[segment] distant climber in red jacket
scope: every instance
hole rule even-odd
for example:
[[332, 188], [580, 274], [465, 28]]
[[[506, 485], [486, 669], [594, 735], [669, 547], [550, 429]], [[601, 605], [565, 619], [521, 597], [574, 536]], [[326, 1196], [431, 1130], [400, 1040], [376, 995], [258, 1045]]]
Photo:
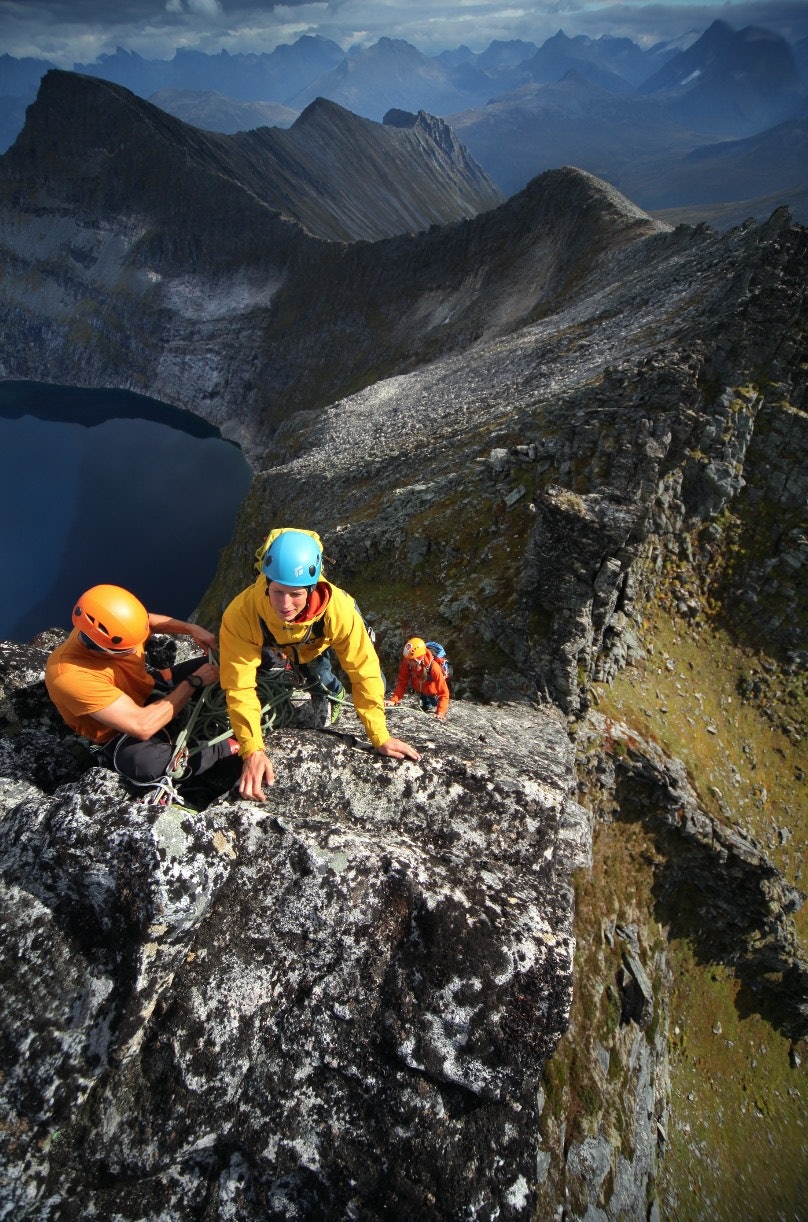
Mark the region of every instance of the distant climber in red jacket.
[[390, 699], [384, 702], [388, 705], [398, 705], [410, 685], [418, 695], [422, 711], [429, 712], [435, 709], [435, 716], [439, 719], [445, 719], [450, 699], [450, 692], [442, 664], [432, 655], [423, 638], [413, 637], [403, 647], [401, 664], [395, 689]]

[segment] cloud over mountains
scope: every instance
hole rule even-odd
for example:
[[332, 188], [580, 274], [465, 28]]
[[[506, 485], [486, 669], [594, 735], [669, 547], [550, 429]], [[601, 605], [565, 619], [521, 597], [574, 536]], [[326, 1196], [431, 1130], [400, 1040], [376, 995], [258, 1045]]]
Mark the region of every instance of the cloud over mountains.
[[310, 33], [337, 41], [342, 47], [367, 46], [384, 36], [407, 40], [429, 55], [465, 44], [479, 52], [493, 40], [525, 39], [541, 42], [561, 28], [569, 35], [630, 37], [644, 46], [681, 38], [691, 31], [701, 31], [718, 17], [739, 26], [762, 25], [793, 41], [808, 36], [808, 7], [800, 0], [748, 0], [744, 3], [683, 5], [679, 3], [636, 6], [555, 0], [539, 5], [515, 4], [504, 8], [493, 0], [479, 0], [463, 5], [432, 0], [345, 0], [337, 5], [308, 0], [287, 0], [283, 5], [255, 0], [131, 0], [112, 6], [105, 0], [28, 0], [24, 6], [0, 0], [0, 42], [6, 53], [18, 57], [46, 58], [59, 67], [72, 68], [75, 62], [89, 62], [122, 46], [149, 58], [169, 58], [178, 47], [212, 53], [225, 48], [229, 53], [265, 52]]

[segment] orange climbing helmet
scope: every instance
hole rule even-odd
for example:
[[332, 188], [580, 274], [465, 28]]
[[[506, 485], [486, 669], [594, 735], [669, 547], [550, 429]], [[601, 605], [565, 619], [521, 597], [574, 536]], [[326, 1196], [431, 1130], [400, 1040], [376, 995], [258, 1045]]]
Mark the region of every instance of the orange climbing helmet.
[[145, 641], [150, 631], [147, 611], [141, 602], [127, 590], [115, 585], [101, 584], [88, 589], [75, 604], [72, 616], [73, 625], [88, 638], [90, 642], [104, 650], [121, 651], [132, 649]]
[[423, 658], [428, 650], [425, 642], [422, 638], [414, 637], [407, 641], [403, 648], [403, 658], [411, 658], [414, 660], [419, 660]]

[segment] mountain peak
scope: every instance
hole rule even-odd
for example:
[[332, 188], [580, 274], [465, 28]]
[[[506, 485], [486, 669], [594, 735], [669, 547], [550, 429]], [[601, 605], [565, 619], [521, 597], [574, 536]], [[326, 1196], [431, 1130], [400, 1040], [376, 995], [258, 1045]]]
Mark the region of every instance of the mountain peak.
[[318, 95], [300, 114], [293, 125], [294, 128], [300, 128], [312, 123], [339, 118], [343, 123], [359, 118], [344, 107], [324, 97]]
[[442, 120], [421, 114], [409, 129], [392, 128], [358, 116], [338, 104], [318, 96], [287, 131], [266, 127], [230, 135], [202, 131], [186, 124], [120, 86], [101, 79], [54, 70], [45, 76], [19, 139], [3, 159], [8, 173], [36, 177], [52, 191], [74, 197], [87, 190], [86, 203], [102, 213], [119, 214], [131, 209], [154, 220], [160, 231], [182, 230], [177, 239], [184, 242], [189, 216], [244, 213], [242, 236], [234, 230], [231, 241], [250, 244], [251, 228], [266, 223], [266, 212], [295, 220], [313, 236], [341, 242], [382, 238], [468, 218], [502, 203], [502, 194], [465, 151]]

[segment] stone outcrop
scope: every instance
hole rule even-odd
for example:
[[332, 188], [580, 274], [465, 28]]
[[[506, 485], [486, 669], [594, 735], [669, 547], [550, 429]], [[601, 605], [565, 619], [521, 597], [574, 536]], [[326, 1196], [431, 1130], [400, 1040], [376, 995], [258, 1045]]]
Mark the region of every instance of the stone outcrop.
[[468, 1212], [527, 1218], [534, 1192], [536, 1098], [541, 1071], [566, 1024], [572, 985], [572, 870], [589, 861], [589, 818], [571, 797], [573, 756], [563, 721], [555, 714], [514, 705], [487, 709], [465, 704], [442, 726], [401, 707], [396, 728], [422, 748], [421, 762], [397, 764], [351, 744], [351, 737], [289, 728], [273, 742], [278, 778], [264, 806], [224, 798], [201, 813], [134, 801], [114, 775], [90, 766], [80, 744], [56, 725], [40, 678], [44, 652], [9, 645], [3, 651], [4, 744], [18, 744], [5, 758], [0, 845], [4, 946], [16, 948], [13, 969], [4, 973], [4, 1113], [17, 1119], [4, 1133], [3, 1217], [53, 1217], [79, 1197], [85, 1209], [123, 1217], [212, 1215], [251, 1218], [328, 1215], [456, 1217]]

